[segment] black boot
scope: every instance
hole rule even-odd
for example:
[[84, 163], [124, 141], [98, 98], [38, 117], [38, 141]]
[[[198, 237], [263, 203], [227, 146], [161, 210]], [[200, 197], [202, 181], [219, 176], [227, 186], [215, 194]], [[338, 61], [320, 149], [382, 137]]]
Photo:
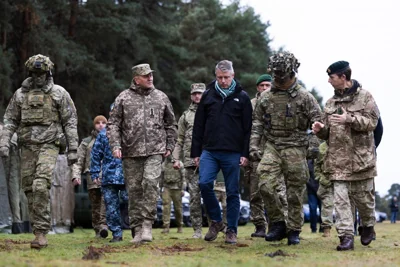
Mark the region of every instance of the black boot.
[[12, 234], [17, 234], [24, 233], [24, 225], [21, 221], [21, 223], [12, 223], [12, 225], [11, 230]]
[[255, 232], [251, 234], [251, 237], [256, 237], [265, 238], [266, 234], [266, 229], [265, 225], [260, 225], [262, 226], [256, 226]]
[[337, 250], [340, 251], [354, 250], [354, 236], [341, 236], [340, 238], [339, 236], [340, 242], [341, 243], [337, 246]]
[[300, 239], [299, 237], [300, 231], [289, 231], [288, 236], [288, 245], [298, 245], [300, 243]]
[[131, 233], [133, 239], [135, 236], [135, 232], [134, 228], [131, 228]]
[[367, 227], [364, 226], [361, 235], [361, 241], [362, 245], [366, 246], [370, 244], [374, 239], [375, 235], [374, 227], [373, 226]]
[[265, 238], [266, 241], [279, 241], [285, 238], [286, 236], [286, 223], [283, 221], [279, 221], [281, 222], [276, 222], [271, 224], [269, 227], [268, 232]]
[[114, 236], [109, 242], [113, 243], [116, 242], [120, 242], [124, 239], [121, 237], [116, 237]]
[[32, 233], [32, 230], [30, 221], [25, 221], [23, 222], [24, 228], [24, 233]]

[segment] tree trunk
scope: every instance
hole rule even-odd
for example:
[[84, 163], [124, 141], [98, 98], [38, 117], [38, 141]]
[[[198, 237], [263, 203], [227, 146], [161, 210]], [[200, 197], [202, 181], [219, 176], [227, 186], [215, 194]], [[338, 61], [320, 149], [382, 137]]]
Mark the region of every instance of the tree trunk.
[[70, 13], [69, 27], [68, 36], [70, 37], [74, 37], [75, 35], [75, 28], [77, 20], [78, 11], [78, 7], [79, 1], [77, 0], [70, 0], [71, 14]]

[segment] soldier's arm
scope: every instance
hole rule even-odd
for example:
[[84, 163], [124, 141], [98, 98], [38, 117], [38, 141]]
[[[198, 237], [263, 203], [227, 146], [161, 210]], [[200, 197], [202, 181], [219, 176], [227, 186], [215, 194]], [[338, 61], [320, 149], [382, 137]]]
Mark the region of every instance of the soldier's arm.
[[86, 158], [86, 156], [87, 144], [83, 141], [82, 141], [78, 148], [77, 155], [78, 158], [76, 163], [72, 165], [72, 180], [75, 179], [80, 179], [82, 174]]
[[179, 160], [182, 150], [184, 142], [186, 130], [185, 117], [186, 116], [182, 115], [179, 120], [178, 123], [178, 136], [177, 141], [175, 145], [174, 152], [173, 150], [172, 156], [175, 160]]
[[317, 158], [319, 154], [319, 147], [320, 143], [318, 137], [315, 135], [310, 133], [308, 143], [309, 143], [307, 151], [307, 155], [306, 158], [309, 159], [317, 159]]
[[185, 180], [186, 173], [185, 173], [186, 171], [184, 167], [183, 169], [183, 163], [181, 162], [180, 161], [181, 167], [179, 170], [182, 183], [182, 191], [184, 191], [187, 187], [186, 178]]
[[102, 160], [104, 156], [104, 148], [103, 139], [105, 139], [100, 133], [95, 140], [91, 153], [91, 157], [90, 172], [92, 180], [98, 179], [100, 177], [101, 167]]
[[115, 100], [114, 108], [113, 109], [110, 115], [107, 125], [107, 135], [112, 152], [115, 148], [121, 148], [121, 131], [121, 127], [123, 120], [123, 101], [122, 97], [118, 96]]
[[10, 146], [10, 142], [13, 135], [15, 133], [19, 126], [21, 119], [21, 109], [17, 101], [16, 96], [17, 98], [17, 94], [16, 92], [10, 101], [4, 115], [4, 126], [2, 132], [1, 130], [0, 143], [0, 147], [5, 147], [9, 148]]
[[310, 93], [308, 93], [308, 98], [306, 102], [308, 113], [308, 118], [310, 122], [310, 126], [315, 122], [321, 122], [322, 118], [322, 114], [321, 109], [317, 101], [314, 96]]
[[174, 149], [177, 138], [177, 125], [172, 105], [168, 98], [166, 98], [165, 101], [165, 105], [164, 118], [163, 116], [164, 122], [164, 128], [166, 132], [167, 137], [166, 144], [166, 149], [171, 151], [171, 153]]
[[66, 90], [62, 98], [59, 112], [62, 126], [63, 126], [64, 133], [66, 137], [69, 151], [77, 151], [78, 147], [78, 138], [77, 127], [78, 121], [76, 109], [74, 104], [68, 92]]
[[201, 153], [202, 153], [202, 149], [204, 134], [204, 130], [206, 122], [206, 117], [205, 102], [208, 91], [205, 91], [198, 106], [195, 116], [192, 135], [191, 154], [190, 158], [195, 158], [200, 157]]
[[257, 102], [255, 106], [255, 110], [253, 112], [252, 128], [251, 132], [250, 145], [250, 152], [254, 151], [258, 151], [260, 146], [260, 141], [264, 131], [264, 124], [263, 120], [264, 112], [263, 105], [260, 101], [266, 101], [266, 99], [264, 98], [260, 98]]
[[319, 153], [316, 161], [315, 162], [314, 171], [315, 169], [315, 178], [316, 180], [320, 180], [322, 175], [323, 175], [322, 169], [323, 159], [325, 155], [326, 151], [324, 151], [323, 147], [326, 143], [325, 144], [321, 144], [318, 149], [319, 149]]
[[346, 122], [348, 122], [351, 126], [351, 128], [357, 131], [374, 131], [378, 123], [379, 117], [380, 117], [379, 110], [371, 94], [368, 93], [367, 100], [365, 107], [361, 114], [354, 114], [350, 115], [348, 112]]

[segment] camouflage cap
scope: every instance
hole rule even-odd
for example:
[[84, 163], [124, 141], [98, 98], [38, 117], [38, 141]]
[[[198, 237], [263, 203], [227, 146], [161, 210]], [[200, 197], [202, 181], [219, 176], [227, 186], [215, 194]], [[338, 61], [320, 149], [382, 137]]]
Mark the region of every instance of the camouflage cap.
[[204, 93], [204, 92], [206, 89], [206, 85], [203, 83], [195, 83], [191, 85], [191, 89], [190, 93], [192, 94], [197, 93]]
[[132, 73], [135, 78], [135, 76], [139, 76], [148, 75], [150, 73], [154, 72], [155, 71], [151, 69], [149, 64], [140, 64], [133, 67], [132, 68]]
[[31, 56], [25, 63], [25, 67], [31, 72], [49, 72], [53, 68], [54, 64], [49, 58], [49, 57], [39, 54], [37, 55]]
[[268, 68], [268, 72], [277, 72], [288, 73], [297, 72], [300, 65], [300, 64], [295, 56], [291, 53], [287, 51], [282, 51], [284, 52], [278, 52], [271, 56], [269, 61]]

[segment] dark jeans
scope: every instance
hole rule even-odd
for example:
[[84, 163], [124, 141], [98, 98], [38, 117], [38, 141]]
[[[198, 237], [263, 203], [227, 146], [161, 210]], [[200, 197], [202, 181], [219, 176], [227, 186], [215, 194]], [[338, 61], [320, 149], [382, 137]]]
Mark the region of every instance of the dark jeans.
[[391, 223], [396, 223], [397, 215], [398, 212], [394, 211], [392, 211], [391, 214]]
[[227, 199], [227, 217], [228, 229], [232, 230], [237, 234], [237, 230], [240, 208], [239, 184], [240, 172], [240, 153], [220, 151], [210, 151], [204, 150], [200, 158], [199, 179], [199, 184], [203, 201], [211, 220], [219, 222], [222, 221], [221, 210], [219, 203], [214, 192], [214, 182], [219, 171], [222, 170], [224, 177]]
[[315, 193], [309, 193], [308, 196], [308, 201], [310, 213], [310, 225], [312, 232], [316, 232], [317, 230], [317, 223], [320, 222], [320, 218], [317, 214], [317, 208], [319, 207], [320, 212], [321, 210], [321, 202]]

